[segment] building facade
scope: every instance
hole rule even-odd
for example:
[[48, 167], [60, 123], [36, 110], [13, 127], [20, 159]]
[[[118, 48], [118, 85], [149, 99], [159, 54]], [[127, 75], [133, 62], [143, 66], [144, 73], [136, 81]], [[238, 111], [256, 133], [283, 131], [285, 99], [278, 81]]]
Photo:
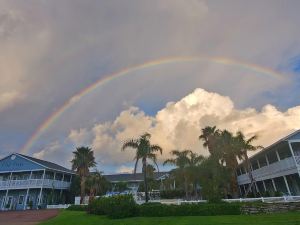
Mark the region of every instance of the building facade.
[[68, 169], [51, 162], [38, 159], [17, 153], [14, 153], [0, 160], [0, 210], [19, 210], [45, 208], [47, 204], [52, 204], [65, 203], [72, 178], [75, 174], [74, 172]]
[[[104, 175], [104, 176], [112, 185], [112, 191], [114, 191], [114, 188], [116, 184], [121, 183], [126, 183], [127, 188], [133, 192], [137, 192], [139, 188], [140, 184], [144, 182], [144, 177], [143, 173], [139, 173], [131, 174], [125, 173], [127, 174], [118, 174]], [[169, 172], [155, 172], [153, 175], [153, 179], [157, 181], [161, 181], [161, 182], [168, 177], [169, 177]]]
[[262, 193], [267, 192], [274, 196], [276, 192], [280, 192], [286, 195], [300, 196], [300, 130], [299, 130], [281, 139], [275, 143], [256, 154], [250, 157], [250, 165], [254, 182], [251, 182], [250, 176], [246, 171], [246, 162], [241, 163], [237, 170], [237, 178], [241, 196], [244, 196], [250, 184], [252, 183], [251, 187], [251, 191]]

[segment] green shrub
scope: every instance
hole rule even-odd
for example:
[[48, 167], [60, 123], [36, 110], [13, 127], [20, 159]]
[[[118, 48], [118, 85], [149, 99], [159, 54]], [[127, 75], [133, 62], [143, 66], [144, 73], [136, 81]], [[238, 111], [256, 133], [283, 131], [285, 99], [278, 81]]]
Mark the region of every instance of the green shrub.
[[67, 210], [76, 211], [87, 211], [87, 205], [72, 205], [68, 207]]
[[88, 208], [88, 212], [99, 215], [107, 215], [108, 217], [116, 219], [119, 218], [131, 217], [137, 215], [137, 205], [134, 200], [132, 196], [133, 195], [117, 195], [119, 196], [106, 197], [102, 197], [98, 199], [93, 200], [89, 205]]
[[172, 205], [166, 205], [158, 203], [147, 203], [139, 206], [138, 216], [147, 217], [158, 216], [162, 217], [167, 216], [201, 216], [224, 215], [236, 215], [241, 214], [240, 208], [240, 204], [230, 203], [220, 203], [216, 204], [208, 203], [190, 204]]

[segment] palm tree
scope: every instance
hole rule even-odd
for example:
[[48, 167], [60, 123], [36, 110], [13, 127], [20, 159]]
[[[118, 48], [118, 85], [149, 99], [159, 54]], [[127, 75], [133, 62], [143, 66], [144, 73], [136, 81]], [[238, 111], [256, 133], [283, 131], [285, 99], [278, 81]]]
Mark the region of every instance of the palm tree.
[[229, 170], [231, 174], [230, 180], [230, 184], [231, 190], [233, 197], [238, 197], [238, 186], [237, 182], [236, 171], [238, 164], [237, 156], [238, 157], [240, 157], [242, 153], [241, 150], [240, 145], [236, 137], [230, 132], [226, 130], [222, 130], [220, 134], [217, 144], [218, 151], [220, 154], [220, 159], [221, 163], [225, 165]]
[[102, 177], [102, 172], [98, 171], [96, 171], [88, 176], [86, 180], [86, 185], [89, 190], [89, 201], [92, 201], [97, 194], [103, 191], [106, 185], [106, 181], [107, 182], [103, 176]]
[[[147, 159], [151, 159], [158, 169], [156, 152], [160, 152], [161, 155], [162, 153], [162, 148], [158, 145], [152, 145], [150, 142], [151, 135], [148, 133], [146, 133], [142, 135], [137, 139], [131, 139], [124, 142], [122, 147], [122, 151], [123, 151], [127, 148], [132, 148], [136, 150], [135, 159], [134, 175], [136, 172], [139, 160], [142, 160], [142, 168], [147, 168]], [[143, 169], [144, 180], [145, 194], [145, 201], [148, 202], [149, 198], [148, 194], [147, 175], [147, 169]]]
[[81, 194], [80, 203], [83, 204], [83, 202], [85, 194], [85, 188], [86, 178], [89, 174], [89, 168], [94, 167], [96, 164], [93, 152], [91, 148], [87, 147], [80, 147], [75, 149], [77, 150], [73, 152], [74, 157], [71, 161], [72, 165], [72, 169], [76, 171], [80, 178], [80, 184]]
[[209, 152], [212, 156], [213, 155], [215, 154], [215, 150], [214, 150], [216, 142], [217, 137], [219, 136], [220, 132], [217, 128], [216, 130], [216, 126], [210, 127], [212, 126], [208, 126], [202, 129], [202, 133], [199, 137], [199, 140], [203, 140], [203, 145], [206, 149], [207, 147]]
[[[241, 150], [241, 156], [239, 156], [239, 159], [241, 159], [245, 160], [247, 168], [248, 175], [252, 183], [254, 180], [252, 172], [250, 165], [250, 161], [248, 156], [247, 153], [249, 151], [253, 151], [264, 148], [263, 147], [259, 145], [257, 146], [252, 145], [253, 142], [258, 139], [258, 136], [256, 135], [251, 136], [249, 139], [246, 139], [244, 135], [241, 131], [237, 132], [237, 139], [239, 142]], [[246, 197], [248, 193], [245, 193]]]
[[171, 155], [172, 155], [176, 158], [167, 159], [163, 164], [163, 165], [170, 164], [175, 166], [178, 168], [178, 172], [183, 176], [184, 182], [184, 186], [186, 197], [187, 199], [188, 197], [188, 173], [187, 168], [189, 167], [190, 163], [189, 154], [193, 153], [190, 151], [192, 150], [185, 150], [181, 151], [177, 150], [173, 150], [172, 152], [171, 150]]
[[189, 166], [188, 168], [190, 177], [193, 182], [193, 186], [195, 198], [198, 198], [198, 190], [197, 192], [198, 178], [199, 178], [198, 173], [199, 168], [198, 167], [204, 160], [205, 159], [204, 156], [198, 154], [193, 152], [190, 152], [189, 162]]

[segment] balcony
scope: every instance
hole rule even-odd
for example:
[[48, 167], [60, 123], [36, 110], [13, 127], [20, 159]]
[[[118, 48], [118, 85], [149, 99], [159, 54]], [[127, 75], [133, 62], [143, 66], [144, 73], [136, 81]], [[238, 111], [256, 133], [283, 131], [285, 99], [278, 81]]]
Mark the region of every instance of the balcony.
[[37, 188], [48, 188], [53, 189], [51, 188], [58, 189], [68, 189], [70, 186], [70, 182], [56, 180], [50, 179], [30, 179], [26, 180], [14, 180], [0, 181], [0, 190], [13, 189], [18, 189]]
[[[284, 159], [260, 168], [253, 171], [252, 170], [253, 178], [257, 181], [259, 181], [273, 178], [291, 174], [296, 173], [298, 173], [298, 168], [300, 168], [300, 158], [298, 155], [296, 160], [297, 164], [296, 164], [294, 159], [293, 157], [289, 157]], [[248, 173], [247, 173], [237, 177], [237, 178], [239, 185], [250, 183], [251, 183]]]

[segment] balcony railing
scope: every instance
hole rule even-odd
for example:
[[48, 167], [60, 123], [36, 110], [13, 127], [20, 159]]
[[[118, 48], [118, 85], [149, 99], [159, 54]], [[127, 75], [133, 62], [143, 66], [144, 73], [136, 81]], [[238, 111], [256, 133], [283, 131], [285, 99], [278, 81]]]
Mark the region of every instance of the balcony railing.
[[[272, 178], [281, 176], [286, 175], [290, 172], [297, 173], [297, 166], [300, 167], [300, 157], [299, 157], [297, 165], [293, 157], [289, 157], [289, 158], [284, 159], [271, 164], [267, 166], [262, 167], [253, 171], [252, 172], [253, 178], [257, 181], [264, 180]], [[238, 182], [239, 184], [243, 184], [250, 183], [250, 179], [248, 173], [238, 176]]]
[[29, 179], [27, 180], [14, 180], [0, 181], [0, 190], [11, 189], [18, 189], [37, 188], [41, 188], [68, 189], [70, 186], [70, 182], [54, 180], [52, 179]]

